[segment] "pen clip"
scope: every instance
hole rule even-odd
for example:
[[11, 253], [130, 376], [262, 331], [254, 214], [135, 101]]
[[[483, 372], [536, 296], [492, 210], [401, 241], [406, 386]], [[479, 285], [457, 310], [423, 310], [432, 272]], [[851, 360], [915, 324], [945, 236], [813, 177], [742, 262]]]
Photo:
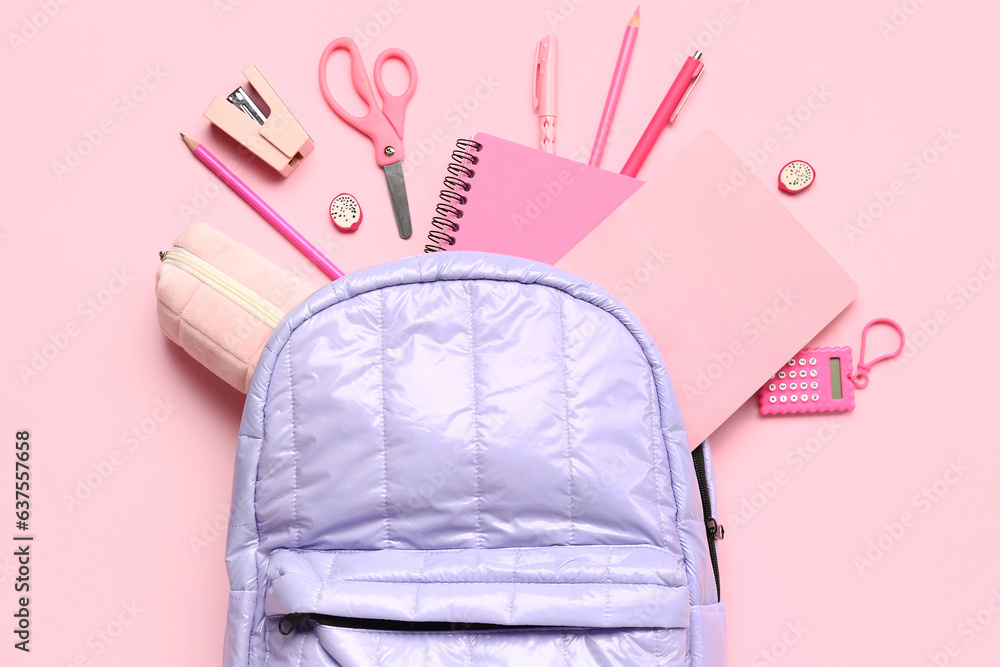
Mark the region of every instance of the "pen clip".
[[539, 85], [541, 66], [541, 59], [542, 41], [540, 41], [536, 44], [535, 63], [533, 78], [533, 110], [537, 112], [539, 105], [539, 98], [540, 96]]
[[[698, 73], [688, 87], [683, 97], [671, 116], [668, 121], [668, 123], [672, 124], [700, 79], [705, 69], [703, 62], [698, 72]], [[699, 51], [692, 57], [700, 62], [701, 52]]]

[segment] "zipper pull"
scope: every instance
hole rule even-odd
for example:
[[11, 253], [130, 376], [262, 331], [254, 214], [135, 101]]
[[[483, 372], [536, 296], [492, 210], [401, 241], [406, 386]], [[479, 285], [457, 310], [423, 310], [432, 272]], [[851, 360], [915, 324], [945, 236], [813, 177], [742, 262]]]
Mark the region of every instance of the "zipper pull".
[[169, 251], [159, 251], [159, 257], [161, 262], [165, 260], [166, 256]]
[[724, 539], [724, 533], [725, 535], [724, 527], [713, 518], [709, 517], [706, 521], [707, 534], [710, 541], [720, 541]]
[[281, 617], [278, 622], [278, 630], [283, 635], [290, 635], [296, 628], [301, 620], [307, 614], [301, 613], [289, 613]]

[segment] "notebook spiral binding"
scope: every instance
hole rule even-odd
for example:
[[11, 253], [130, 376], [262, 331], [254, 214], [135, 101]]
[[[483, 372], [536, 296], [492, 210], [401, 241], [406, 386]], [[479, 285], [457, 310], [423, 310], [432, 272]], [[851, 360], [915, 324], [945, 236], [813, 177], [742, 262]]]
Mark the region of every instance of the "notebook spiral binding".
[[471, 181], [475, 175], [475, 170], [471, 168], [480, 162], [476, 154], [483, 149], [482, 143], [467, 139], [461, 139], [456, 142], [456, 148], [452, 153], [452, 159], [447, 168], [449, 175], [444, 180], [445, 188], [440, 191], [439, 196], [441, 202], [437, 204], [431, 223], [435, 227], [428, 234], [428, 243], [424, 249], [425, 253], [445, 251], [456, 242], [455, 234], [460, 229], [457, 221], [463, 217], [462, 207], [469, 201], [465, 195], [471, 188]]

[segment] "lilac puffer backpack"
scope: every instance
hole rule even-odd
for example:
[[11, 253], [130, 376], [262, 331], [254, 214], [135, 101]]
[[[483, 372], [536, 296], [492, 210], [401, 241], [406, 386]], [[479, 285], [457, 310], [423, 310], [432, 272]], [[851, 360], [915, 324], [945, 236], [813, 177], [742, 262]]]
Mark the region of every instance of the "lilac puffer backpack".
[[625, 665], [718, 667], [726, 664], [724, 608], [718, 600], [713, 521], [714, 483], [707, 444], [692, 457], [670, 383], [658, 351], [629, 311], [598, 287], [552, 267], [497, 255], [452, 252], [406, 259], [356, 273], [324, 287], [286, 316], [267, 343], [248, 393], [239, 439], [227, 557], [231, 588], [224, 665], [244, 667]]

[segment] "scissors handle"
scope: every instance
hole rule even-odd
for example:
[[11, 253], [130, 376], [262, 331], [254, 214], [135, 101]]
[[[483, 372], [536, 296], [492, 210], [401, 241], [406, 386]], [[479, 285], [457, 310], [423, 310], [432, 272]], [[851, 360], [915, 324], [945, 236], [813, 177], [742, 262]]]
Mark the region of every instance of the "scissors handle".
[[[375, 145], [377, 163], [382, 167], [401, 161], [403, 157], [403, 125], [406, 107], [415, 90], [417, 75], [413, 61], [407, 53], [399, 49], [387, 49], [378, 56], [374, 70], [375, 85], [382, 99], [381, 108], [373, 92], [356, 42], [350, 37], [341, 37], [329, 43], [321, 56], [319, 68], [319, 82], [323, 97], [335, 113], [351, 126], [369, 136]], [[361, 117], [351, 114], [336, 101], [329, 89], [326, 73], [328, 62], [333, 52], [340, 49], [347, 50], [350, 56], [352, 82], [356, 91], [368, 107], [367, 113]], [[409, 81], [406, 90], [399, 96], [390, 95], [384, 85], [381, 74], [384, 63], [391, 58], [401, 59], [407, 70]]]
[[[376, 88], [382, 100], [382, 111], [398, 134], [402, 139], [405, 113], [406, 108], [415, 91], [417, 80], [417, 72], [414, 62], [407, 52], [397, 48], [390, 48], [381, 52], [374, 65], [373, 76]], [[398, 96], [390, 94], [385, 87], [382, 76], [382, 68], [388, 59], [397, 59], [404, 64], [408, 77], [407, 88]]]

